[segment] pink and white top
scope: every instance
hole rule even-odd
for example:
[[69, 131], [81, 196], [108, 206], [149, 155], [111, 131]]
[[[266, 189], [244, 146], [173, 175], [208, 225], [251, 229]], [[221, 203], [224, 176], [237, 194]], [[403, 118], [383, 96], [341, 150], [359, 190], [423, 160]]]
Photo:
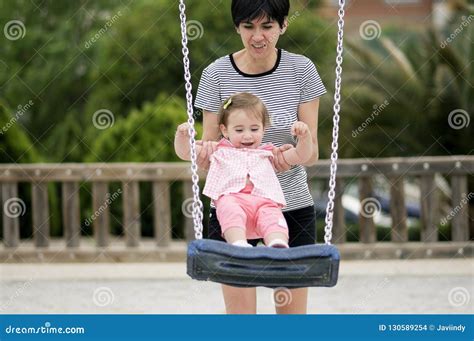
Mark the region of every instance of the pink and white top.
[[207, 196], [214, 200], [218, 200], [220, 196], [231, 193], [238, 193], [246, 186], [247, 174], [254, 187], [251, 194], [273, 200], [282, 207], [286, 207], [286, 203], [283, 192], [271, 162], [273, 145], [271, 143], [263, 145], [256, 149], [244, 148], [235, 148], [229, 140], [225, 139], [221, 139], [217, 146], [217, 150], [210, 156], [210, 167], [203, 192]]

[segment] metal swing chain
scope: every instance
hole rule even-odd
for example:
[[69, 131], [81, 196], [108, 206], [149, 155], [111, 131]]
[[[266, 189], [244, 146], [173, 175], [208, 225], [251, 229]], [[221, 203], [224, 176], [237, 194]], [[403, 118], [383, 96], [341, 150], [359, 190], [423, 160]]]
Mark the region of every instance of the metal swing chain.
[[[199, 178], [197, 172], [197, 159], [196, 151], [194, 122], [192, 102], [192, 92], [191, 77], [189, 69], [189, 51], [187, 45], [186, 13], [184, 0], [180, 0], [179, 6], [181, 23], [182, 47], [185, 83], [187, 106], [188, 122], [190, 126], [188, 131], [190, 136], [189, 142], [191, 146], [191, 161], [193, 199], [193, 216], [195, 236], [196, 239], [202, 239], [202, 231], [203, 205], [199, 195]], [[331, 160], [328, 198], [329, 198], [326, 210], [325, 227], [325, 244], [331, 244], [333, 221], [334, 202], [335, 194], [336, 177], [338, 153], [338, 142], [339, 124], [340, 118], [339, 114], [340, 110], [340, 92], [341, 86], [343, 42], [344, 10], [345, 0], [339, 0], [338, 40], [337, 47], [335, 91], [334, 97], [333, 136]]]
[[189, 127], [188, 132], [190, 136], [189, 141], [190, 145], [191, 157], [192, 184], [193, 198], [192, 211], [194, 231], [196, 239], [202, 239], [202, 235], [203, 227], [202, 223], [203, 217], [203, 205], [200, 199], [199, 178], [198, 173], [195, 136], [196, 133], [194, 127], [193, 107], [192, 88], [190, 71], [189, 52], [187, 45], [188, 41], [187, 37], [186, 16], [186, 9], [184, 0], [180, 0], [179, 7], [181, 24], [182, 48], [184, 72], [188, 119]]
[[336, 179], [338, 152], [338, 142], [339, 124], [340, 118], [339, 114], [340, 110], [340, 99], [342, 68], [343, 56], [342, 58], [343, 48], [343, 38], [344, 16], [344, 12], [345, 0], [339, 0], [338, 23], [338, 34], [337, 51], [336, 64], [337, 62], [336, 71], [335, 89], [334, 98], [334, 104], [333, 108], [334, 112], [333, 119], [333, 136], [331, 160], [329, 186], [330, 188], [328, 194], [328, 203], [326, 208], [325, 227], [325, 235], [324, 240], [327, 245], [331, 245], [333, 222], [334, 204]]

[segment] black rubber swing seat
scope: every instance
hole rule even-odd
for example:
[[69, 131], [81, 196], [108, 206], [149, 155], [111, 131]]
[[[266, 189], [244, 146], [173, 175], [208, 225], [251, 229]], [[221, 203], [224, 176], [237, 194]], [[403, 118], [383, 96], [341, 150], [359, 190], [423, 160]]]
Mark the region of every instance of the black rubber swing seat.
[[318, 286], [329, 287], [335, 286], [337, 282], [340, 256], [339, 252], [335, 246], [323, 244], [308, 245], [286, 249], [262, 247], [249, 248], [234, 246], [224, 242], [207, 239], [193, 240], [188, 246], [187, 261], [187, 274], [192, 278], [198, 280], [211, 281], [239, 287], [251, 287], [262, 286], [272, 288], [282, 287], [293, 288]]

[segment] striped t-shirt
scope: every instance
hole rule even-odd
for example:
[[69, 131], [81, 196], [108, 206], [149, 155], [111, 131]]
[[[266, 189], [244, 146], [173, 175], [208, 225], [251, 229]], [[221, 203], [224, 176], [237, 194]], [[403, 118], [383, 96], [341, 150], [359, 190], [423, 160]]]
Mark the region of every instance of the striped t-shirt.
[[[204, 69], [197, 92], [195, 103], [195, 107], [212, 112], [217, 112], [222, 102], [230, 96], [238, 92], [249, 92], [259, 97], [267, 107], [270, 116], [271, 126], [266, 128], [262, 143], [272, 143], [277, 147], [288, 143], [296, 145], [296, 140], [291, 134], [290, 128], [294, 122], [298, 120], [297, 113], [299, 104], [313, 100], [327, 92], [313, 63], [306, 57], [279, 49], [277, 61], [271, 70], [260, 74], [246, 74], [238, 69], [231, 55], [221, 57]], [[282, 210], [286, 211], [298, 209], [313, 205], [313, 200], [310, 194], [307, 182], [307, 176], [304, 166], [293, 166], [290, 170], [277, 175], [284, 193], [287, 206]]]

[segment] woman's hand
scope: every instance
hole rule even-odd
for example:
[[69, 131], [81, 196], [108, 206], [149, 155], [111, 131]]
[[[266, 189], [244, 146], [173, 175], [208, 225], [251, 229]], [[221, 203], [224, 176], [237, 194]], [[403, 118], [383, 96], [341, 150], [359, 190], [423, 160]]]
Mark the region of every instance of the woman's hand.
[[277, 173], [282, 172], [288, 171], [291, 167], [291, 165], [287, 163], [283, 155], [283, 152], [288, 150], [294, 148], [294, 146], [290, 144], [285, 144], [281, 146], [273, 148], [273, 166], [275, 170]]
[[200, 152], [198, 153], [197, 158], [197, 164], [199, 168], [204, 170], [208, 170], [210, 165], [210, 155], [216, 151], [218, 142], [214, 141], [204, 141], [198, 140], [200, 141], [196, 141], [196, 144], [201, 146]]

